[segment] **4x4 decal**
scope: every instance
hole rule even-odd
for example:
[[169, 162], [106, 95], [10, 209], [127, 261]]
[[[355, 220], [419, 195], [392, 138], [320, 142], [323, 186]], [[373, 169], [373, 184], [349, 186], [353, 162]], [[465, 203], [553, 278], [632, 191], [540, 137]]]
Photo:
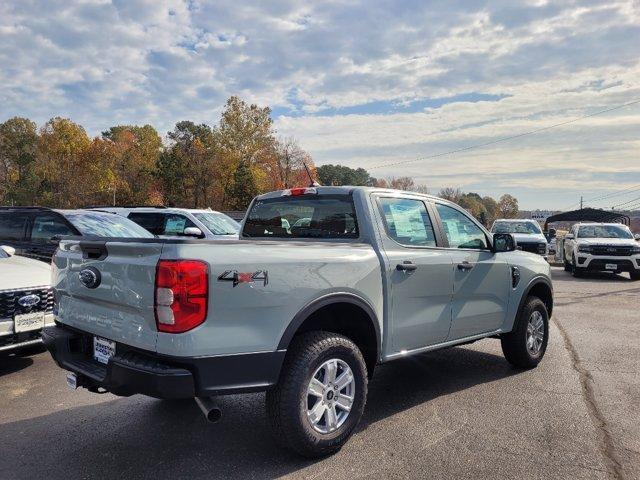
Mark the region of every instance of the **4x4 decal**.
[[239, 272], [235, 270], [226, 270], [218, 277], [218, 281], [228, 281], [233, 282], [233, 287], [235, 287], [241, 283], [252, 283], [256, 281], [262, 281], [265, 287], [268, 283], [268, 271], [244, 272]]

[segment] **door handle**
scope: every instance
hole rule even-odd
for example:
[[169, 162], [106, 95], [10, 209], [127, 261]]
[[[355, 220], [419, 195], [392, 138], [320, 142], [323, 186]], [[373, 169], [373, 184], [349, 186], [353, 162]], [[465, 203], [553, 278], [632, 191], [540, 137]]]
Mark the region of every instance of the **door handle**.
[[417, 265], [410, 261], [404, 261], [400, 264], [396, 264], [396, 269], [399, 271], [414, 271], [417, 269]]
[[463, 261], [463, 262], [458, 264], [457, 267], [459, 270], [463, 270], [467, 271], [472, 269], [474, 266], [475, 265], [467, 261]]

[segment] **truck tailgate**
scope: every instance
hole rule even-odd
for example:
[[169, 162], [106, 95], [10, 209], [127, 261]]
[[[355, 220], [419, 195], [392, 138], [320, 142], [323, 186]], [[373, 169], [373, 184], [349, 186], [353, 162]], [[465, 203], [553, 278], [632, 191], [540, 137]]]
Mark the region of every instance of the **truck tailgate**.
[[89, 241], [66, 240], [61, 242], [53, 261], [52, 282], [56, 297], [55, 319], [64, 324], [112, 340], [147, 350], [156, 350], [157, 332], [154, 311], [154, 284], [156, 267], [162, 251], [162, 243], [147, 242]]

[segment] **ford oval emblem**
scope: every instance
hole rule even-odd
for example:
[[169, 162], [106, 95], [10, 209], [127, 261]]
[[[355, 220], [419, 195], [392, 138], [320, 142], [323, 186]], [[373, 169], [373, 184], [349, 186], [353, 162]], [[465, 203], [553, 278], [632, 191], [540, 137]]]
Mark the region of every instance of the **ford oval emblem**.
[[96, 268], [92, 267], [88, 267], [79, 271], [79, 279], [82, 284], [86, 287], [90, 289], [96, 288], [100, 285], [101, 281], [101, 274]]
[[18, 299], [18, 304], [23, 307], [32, 307], [40, 303], [41, 300], [39, 296], [35, 294], [31, 294], [22, 297]]

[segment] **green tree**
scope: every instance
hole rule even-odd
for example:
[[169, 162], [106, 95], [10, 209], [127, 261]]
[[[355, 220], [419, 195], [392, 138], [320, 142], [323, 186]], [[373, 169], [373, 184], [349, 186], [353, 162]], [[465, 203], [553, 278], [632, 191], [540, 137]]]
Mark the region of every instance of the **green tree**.
[[239, 164], [234, 173], [232, 181], [227, 188], [227, 207], [233, 210], [242, 210], [246, 209], [251, 200], [259, 193], [254, 177], [249, 166], [244, 161]]
[[219, 180], [220, 146], [218, 132], [205, 124], [196, 124], [190, 121], [182, 121], [177, 123], [173, 131], [168, 133], [168, 137], [172, 142], [167, 152], [160, 157], [158, 165], [158, 174], [163, 185], [167, 203], [198, 208], [213, 206], [218, 206], [220, 195]]
[[317, 172], [321, 185], [333, 185], [338, 186], [342, 185], [363, 186], [376, 186], [376, 181], [364, 168], [353, 169], [348, 166], [328, 164], [317, 167]]
[[38, 182], [35, 172], [35, 164], [38, 138], [36, 124], [28, 119], [19, 117], [14, 117], [0, 124], [0, 202], [16, 204], [31, 204], [35, 202]]
[[[240, 194], [243, 190], [232, 186], [239, 176], [244, 178], [249, 174], [252, 178], [251, 184], [259, 191], [264, 191], [268, 189], [272, 182], [271, 176], [276, 174], [275, 139], [272, 120], [270, 116], [271, 112], [270, 107], [260, 107], [254, 104], [248, 104], [236, 96], [231, 96], [228, 100], [216, 133], [219, 139], [221, 163], [218, 173], [224, 196], [222, 203], [225, 207], [240, 204], [245, 204], [249, 201], [244, 198], [231, 198], [227, 195]], [[240, 172], [236, 172], [238, 168], [242, 168]]]

